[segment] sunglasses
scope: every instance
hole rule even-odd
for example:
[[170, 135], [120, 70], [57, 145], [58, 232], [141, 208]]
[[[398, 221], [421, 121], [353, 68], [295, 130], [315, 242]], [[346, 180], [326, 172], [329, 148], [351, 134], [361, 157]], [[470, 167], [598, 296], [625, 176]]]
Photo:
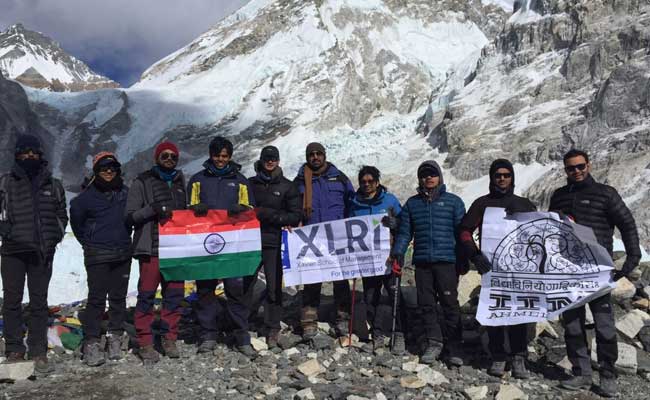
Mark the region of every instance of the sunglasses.
[[170, 159], [173, 161], [178, 161], [178, 155], [171, 153], [164, 152], [159, 157], [161, 161], [165, 161], [169, 159]]
[[108, 172], [110, 171], [116, 173], [120, 171], [120, 166], [119, 166], [115, 164], [110, 164], [108, 165], [100, 166], [98, 169], [99, 172]]
[[512, 177], [512, 174], [510, 173], [496, 173], [493, 175], [495, 179], [508, 179]]
[[376, 183], [377, 182], [373, 179], [369, 180], [361, 180], [359, 181], [360, 185], [371, 185]]
[[324, 155], [324, 153], [320, 151], [314, 151], [310, 153], [309, 152], [309, 157], [313, 157], [320, 156]]
[[582, 164], [571, 165], [565, 166], [565, 171], [568, 173], [570, 173], [577, 170], [582, 171], [584, 171], [586, 168], [586, 163], [580, 163]]
[[266, 163], [267, 162], [278, 162], [279, 160], [279, 158], [273, 157], [265, 157], [261, 160]]

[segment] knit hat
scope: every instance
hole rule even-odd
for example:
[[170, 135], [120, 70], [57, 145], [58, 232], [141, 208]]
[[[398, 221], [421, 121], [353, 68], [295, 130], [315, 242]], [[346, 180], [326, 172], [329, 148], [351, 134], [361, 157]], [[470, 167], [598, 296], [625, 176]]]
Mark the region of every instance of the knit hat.
[[105, 151], [103, 151], [93, 156], [93, 171], [96, 172], [102, 166], [109, 164], [115, 164], [118, 168], [122, 165], [118, 161], [114, 153]]
[[317, 142], [313, 142], [309, 144], [308, 144], [306, 148], [306, 157], [308, 158], [311, 153], [314, 152], [320, 152], [324, 154], [325, 156], [326, 152], [325, 147], [321, 144]]
[[170, 151], [177, 155], [178, 156], [179, 155], [179, 151], [177, 146], [173, 143], [168, 141], [167, 141], [160, 143], [155, 149], [154, 155], [154, 159], [157, 161], [160, 155], [163, 151]]
[[280, 160], [280, 154], [278, 148], [274, 146], [265, 146], [261, 151], [260, 156], [260, 160], [263, 161], [270, 159]]
[[27, 150], [31, 150], [35, 153], [41, 154], [43, 153], [40, 139], [35, 136], [26, 134], [24, 135], [19, 135], [16, 140], [15, 149], [15, 154], [23, 153]]
[[419, 180], [424, 178], [428, 176], [440, 176], [440, 184], [444, 184], [442, 172], [438, 164], [433, 160], [429, 160], [424, 162], [418, 167], [417, 174]]

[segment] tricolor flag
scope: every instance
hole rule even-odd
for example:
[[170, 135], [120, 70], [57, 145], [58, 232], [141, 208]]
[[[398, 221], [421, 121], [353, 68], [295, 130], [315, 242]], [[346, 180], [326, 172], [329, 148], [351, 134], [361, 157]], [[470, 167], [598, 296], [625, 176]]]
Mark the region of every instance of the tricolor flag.
[[234, 217], [228, 217], [226, 210], [210, 210], [206, 217], [195, 217], [192, 211], [188, 210], [173, 211], [173, 217], [159, 226], [159, 247], [160, 271], [166, 280], [203, 280], [245, 276], [254, 274], [261, 261], [261, 243], [260, 224], [254, 211], [243, 212]]

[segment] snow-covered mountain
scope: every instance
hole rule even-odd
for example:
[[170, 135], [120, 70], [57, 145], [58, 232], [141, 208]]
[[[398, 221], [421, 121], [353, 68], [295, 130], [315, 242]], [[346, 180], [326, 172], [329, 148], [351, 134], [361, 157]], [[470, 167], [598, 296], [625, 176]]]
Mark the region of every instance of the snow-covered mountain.
[[24, 88], [41, 125], [54, 137], [52, 157], [54, 168], [72, 190], [81, 180], [80, 171], [88, 170], [92, 153], [102, 150], [116, 150], [131, 178], [152, 164], [152, 148], [164, 137], [180, 143], [182, 168], [189, 173], [196, 172], [206, 157], [209, 140], [217, 134], [229, 136], [236, 145], [235, 160], [243, 164], [248, 174], [262, 146], [271, 143], [280, 147], [284, 172], [291, 178], [304, 160], [304, 145], [317, 139], [328, 147], [328, 158], [353, 178], [361, 164], [375, 164], [382, 170], [384, 183], [404, 200], [414, 191], [416, 168], [422, 160], [434, 158], [444, 166], [446, 184], [468, 204], [488, 189], [487, 167], [494, 157], [509, 157], [516, 165], [517, 191], [531, 196], [541, 209], [546, 207], [551, 191], [564, 184], [561, 155], [574, 145], [592, 153], [596, 178], [617, 187], [635, 214], [644, 245], [650, 246], [650, 89], [650, 3], [639, 0], [439, 0], [253, 0], [189, 44], [150, 67], [132, 88], [59, 94], [30, 88]]
[[0, 69], [4, 76], [18, 81], [28, 86], [56, 91], [77, 91], [119, 87], [119, 84], [94, 72], [84, 63], [65, 52], [58, 43], [41, 33], [28, 30], [21, 24], [15, 24], [0, 34]]

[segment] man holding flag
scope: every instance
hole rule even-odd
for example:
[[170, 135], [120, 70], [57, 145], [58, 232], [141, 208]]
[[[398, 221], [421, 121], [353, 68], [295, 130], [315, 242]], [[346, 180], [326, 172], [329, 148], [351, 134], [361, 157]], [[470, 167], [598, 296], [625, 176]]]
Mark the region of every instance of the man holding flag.
[[[228, 139], [221, 137], [216, 137], [210, 142], [209, 149], [210, 158], [203, 163], [204, 169], [193, 176], [188, 184], [188, 192], [190, 196], [190, 207], [197, 217], [206, 216], [209, 210], [227, 210], [229, 216], [234, 216], [244, 211], [252, 209], [254, 205], [254, 197], [248, 181], [240, 172], [241, 166], [232, 161], [233, 145]], [[248, 290], [247, 286], [250, 281], [242, 277], [224, 278], [224, 287], [227, 299], [226, 312], [235, 325], [234, 335], [237, 349], [247, 357], [255, 357], [257, 353], [250, 344], [250, 336], [248, 332], [248, 320], [250, 312], [250, 307], [245, 297]], [[217, 326], [217, 316], [223, 313], [215, 295], [218, 279], [206, 279], [196, 281], [199, 299], [198, 304], [198, 318], [201, 329], [201, 342], [198, 349], [199, 353], [212, 352], [216, 345], [218, 331]]]

